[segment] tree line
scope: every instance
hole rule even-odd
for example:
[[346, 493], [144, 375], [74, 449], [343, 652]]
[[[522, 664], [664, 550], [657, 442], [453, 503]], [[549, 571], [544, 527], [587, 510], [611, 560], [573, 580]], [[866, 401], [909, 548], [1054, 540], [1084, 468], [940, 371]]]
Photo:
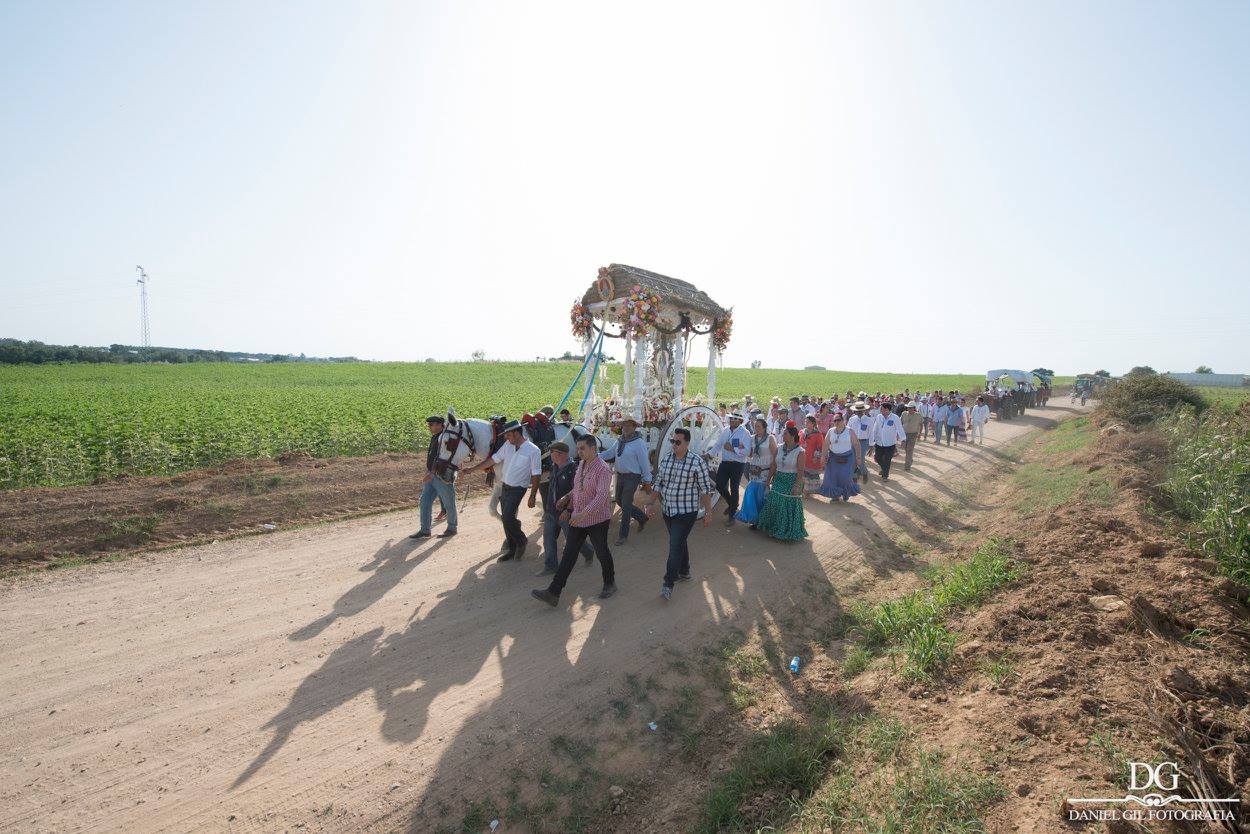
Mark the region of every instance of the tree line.
[[303, 354], [262, 354], [228, 351], [159, 347], [146, 347], [117, 344], [106, 347], [46, 344], [38, 341], [25, 341], [9, 338], [0, 338], [0, 364], [96, 363], [100, 364], [183, 363], [212, 362], [347, 362], [361, 361], [354, 357], [335, 357], [327, 358], [307, 357]]

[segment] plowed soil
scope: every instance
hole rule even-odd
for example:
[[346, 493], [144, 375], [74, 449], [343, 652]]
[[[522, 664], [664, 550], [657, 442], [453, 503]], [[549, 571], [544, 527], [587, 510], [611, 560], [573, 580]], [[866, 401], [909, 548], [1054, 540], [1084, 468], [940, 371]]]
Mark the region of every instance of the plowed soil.
[[[266, 525], [286, 528], [314, 522], [416, 507], [424, 468], [424, 456], [391, 454], [357, 458], [317, 459], [295, 451], [271, 460], [242, 460], [170, 477], [124, 478], [94, 486], [10, 491], [0, 495], [0, 571], [36, 567], [53, 568], [68, 560], [96, 561], [127, 553], [267, 531]], [[462, 501], [486, 489], [482, 473], [461, 480], [458, 491]]]

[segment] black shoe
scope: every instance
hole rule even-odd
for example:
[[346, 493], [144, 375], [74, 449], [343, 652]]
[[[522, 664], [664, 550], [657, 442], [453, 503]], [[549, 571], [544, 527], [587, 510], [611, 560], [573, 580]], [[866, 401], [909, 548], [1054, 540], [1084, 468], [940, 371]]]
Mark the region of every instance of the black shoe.
[[507, 551], [497, 559], [498, 562], [505, 562], [510, 561], [517, 558], [515, 551]]
[[444, 539], [452, 537], [456, 535], [458, 531], [454, 529], [450, 529], [445, 531], [437, 536], [439, 538]]
[[676, 576], [678, 581], [692, 581], [692, 575], [688, 573], [680, 573]]
[[598, 596], [599, 599], [606, 599], [616, 594], [617, 588], [614, 583], [609, 583], [604, 586]]
[[408, 538], [413, 539], [417, 539], [426, 538], [431, 536], [431, 532], [422, 530], [420, 530], [408, 536]]
[[505, 540], [501, 545], [497, 552], [501, 554], [514, 549], [509, 540]]
[[517, 545], [516, 551], [514, 557], [515, 559], [519, 560], [522, 558], [527, 547], [528, 542], [524, 540]]
[[552, 607], [556, 607], [559, 600], [559, 596], [553, 593], [548, 589], [535, 589], [531, 591], [531, 595], [535, 598], [546, 603]]

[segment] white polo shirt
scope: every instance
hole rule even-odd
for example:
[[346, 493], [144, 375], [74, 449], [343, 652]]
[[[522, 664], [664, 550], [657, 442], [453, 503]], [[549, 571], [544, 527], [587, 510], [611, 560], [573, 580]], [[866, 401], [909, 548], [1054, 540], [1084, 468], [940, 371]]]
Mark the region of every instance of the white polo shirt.
[[871, 431], [872, 421], [870, 417], [857, 414], [847, 420], [847, 426], [854, 432], [857, 439], [864, 440], [869, 439]]
[[875, 444], [881, 446], [893, 446], [906, 440], [906, 434], [902, 427], [900, 418], [892, 413], [887, 416], [883, 414], [876, 429]]
[[[720, 453], [722, 461], [735, 462], [746, 462], [748, 451], [752, 445], [751, 434], [742, 424], [735, 429], [727, 428], [723, 430], [718, 440], [717, 449]], [[734, 447], [734, 451], [727, 451], [723, 448], [726, 443]]]
[[537, 446], [526, 439], [518, 448], [508, 441], [491, 457], [497, 464], [501, 464], [501, 469], [504, 486], [512, 487], [528, 487], [531, 482], [531, 476], [541, 476], [541, 453]]

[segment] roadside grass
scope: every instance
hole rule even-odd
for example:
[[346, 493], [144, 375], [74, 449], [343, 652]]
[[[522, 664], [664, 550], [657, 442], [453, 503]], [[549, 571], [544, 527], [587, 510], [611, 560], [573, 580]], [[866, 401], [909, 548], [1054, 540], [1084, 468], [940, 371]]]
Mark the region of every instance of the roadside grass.
[[861, 638], [860, 650], [853, 659], [848, 655], [852, 672], [857, 675], [866, 666], [871, 656], [884, 653], [901, 653], [904, 658], [902, 673], [906, 678], [920, 681], [929, 680], [948, 665], [954, 653], [955, 637], [941, 622], [951, 614], [974, 607], [984, 601], [993, 591], [1018, 577], [1024, 567], [1011, 556], [1012, 542], [995, 537], [984, 542], [967, 561], [931, 567], [924, 572], [930, 586], [872, 606], [861, 603], [852, 608], [853, 629]]
[[981, 817], [987, 807], [1005, 794], [998, 779], [958, 771], [943, 754], [922, 746], [899, 720], [878, 716], [839, 717], [835, 705], [820, 708], [808, 723], [782, 722], [748, 744], [707, 795], [696, 830], [703, 833], [750, 830], [822, 831], [828, 828], [841, 831], [982, 831]]
[[1109, 506], [1114, 502], [1114, 486], [1101, 468], [1091, 471], [1087, 465], [1078, 465], [1070, 463], [1070, 456], [1088, 447], [1096, 437], [1088, 417], [1083, 416], [1060, 424], [1053, 430], [1045, 434], [1039, 443], [1046, 453], [1017, 467], [1014, 475], [1017, 485], [1025, 492], [1020, 504], [1021, 511], [1027, 513], [1050, 511], [1068, 502], [1079, 494], [1098, 505]]
[[1102, 725], [1090, 737], [1087, 748], [1092, 751], [1106, 769], [1105, 776], [1118, 787], [1124, 790], [1129, 788], [1131, 775], [1130, 756], [1128, 752], [1123, 746], [1119, 736], [1112, 728]]
[[253, 474], [249, 474], [239, 479], [239, 485], [250, 497], [270, 493], [285, 485], [295, 485], [303, 482], [302, 478], [278, 474], [265, 476]]
[[841, 667], [844, 678], [849, 679], [857, 676], [865, 670], [874, 657], [872, 651], [861, 645], [854, 645], [847, 651], [842, 660]]
[[992, 685], [996, 687], [1001, 687], [1008, 681], [1018, 676], [1016, 660], [1006, 655], [995, 658], [987, 658], [982, 665], [982, 670]]
[[[787, 821], [793, 814], [791, 791], [798, 791], [801, 796], [810, 796], [821, 784], [842, 751], [849, 724], [831, 707], [826, 706], [816, 711], [808, 721], [791, 720], [782, 722], [750, 740], [736, 757], [730, 769], [718, 779], [706, 798], [696, 830], [704, 834], [776, 826]], [[769, 796], [761, 806], [744, 813], [744, 806], [751, 798], [765, 795]]]
[[136, 514], [117, 518], [94, 519], [103, 525], [103, 529], [96, 534], [94, 541], [96, 547], [101, 549], [118, 544], [127, 543], [141, 544], [150, 540], [162, 518], [157, 514]]
[[1194, 526], [1188, 537], [1194, 546], [1216, 561], [1222, 573], [1244, 583], [1250, 583], [1250, 413], [1218, 405], [1199, 416], [1191, 409], [1181, 409], [1173, 420], [1159, 426], [1172, 451], [1163, 486], [1177, 515]]

